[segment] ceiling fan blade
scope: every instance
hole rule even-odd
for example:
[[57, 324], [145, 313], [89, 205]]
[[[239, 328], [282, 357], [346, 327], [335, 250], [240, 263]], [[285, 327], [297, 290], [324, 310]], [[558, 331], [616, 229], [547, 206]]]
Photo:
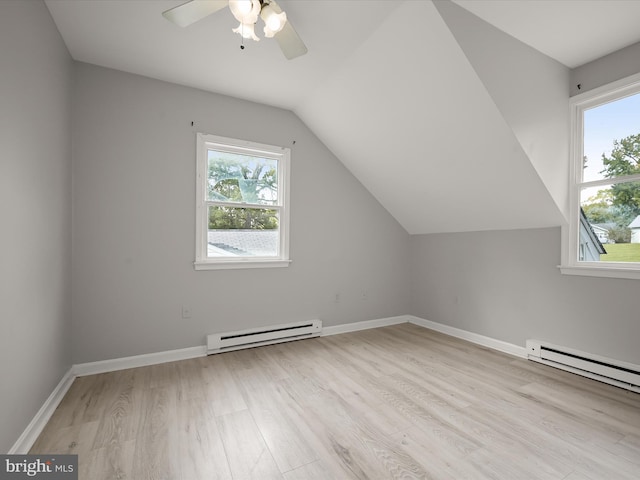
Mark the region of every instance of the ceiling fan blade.
[[165, 11], [162, 14], [166, 19], [181, 27], [186, 27], [227, 6], [228, 6], [228, 0], [192, 0], [185, 3]]
[[[274, 36], [282, 51], [286, 58], [290, 60], [307, 53], [307, 48], [288, 19], [287, 19], [282, 30], [275, 34]], [[268, 0], [267, 4], [279, 15], [282, 11], [282, 10], [275, 0]], [[263, 7], [261, 14], [262, 19], [267, 23], [267, 19], [265, 15], [265, 8]]]
[[286, 58], [290, 60], [307, 53], [308, 49], [299, 36], [294, 28], [288, 20], [285, 24], [283, 29], [274, 36], [282, 51]]

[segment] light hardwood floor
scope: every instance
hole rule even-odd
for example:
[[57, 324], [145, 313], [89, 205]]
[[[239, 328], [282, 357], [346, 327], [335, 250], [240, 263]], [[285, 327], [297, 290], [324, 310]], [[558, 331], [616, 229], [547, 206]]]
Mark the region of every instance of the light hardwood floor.
[[508, 356], [410, 324], [401, 325], [216, 355], [208, 357], [77, 378], [30, 453], [78, 453], [81, 480], [120, 479], [257, 479], [308, 480], [319, 479], [465, 479], [638, 480], [640, 476], [640, 395], [528, 361]]

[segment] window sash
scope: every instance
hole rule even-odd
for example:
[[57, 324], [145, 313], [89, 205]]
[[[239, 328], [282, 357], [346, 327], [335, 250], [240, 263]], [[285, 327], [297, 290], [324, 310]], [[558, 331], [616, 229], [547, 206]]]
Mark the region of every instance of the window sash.
[[277, 209], [281, 210], [285, 207], [281, 205], [262, 204], [258, 204], [241, 202], [230, 202], [206, 200], [203, 203], [208, 206], [220, 206], [232, 208], [242, 208], [259, 209], [270, 210]]
[[570, 208], [568, 228], [563, 228], [563, 243], [561, 272], [565, 274], [621, 278], [640, 279], [640, 262], [591, 262], [579, 260], [580, 250], [580, 220], [581, 192], [583, 188], [625, 183], [640, 181], [640, 175], [628, 175], [583, 182], [584, 136], [584, 112], [589, 109], [609, 103], [640, 92], [640, 73], [613, 83], [573, 97], [570, 101], [571, 122], [570, 167]]
[[[236, 203], [232, 200], [211, 200], [208, 198], [209, 190], [209, 179], [208, 177], [210, 164], [209, 161], [209, 153], [213, 152], [247, 157], [247, 164], [250, 160], [249, 159], [269, 160], [276, 163], [276, 180], [275, 201], [252, 201], [247, 199], [243, 199], [242, 203], [253, 205], [282, 205], [282, 197], [280, 193], [279, 185], [282, 179], [281, 172], [281, 155], [277, 155], [256, 150], [252, 150], [244, 148], [239, 151], [234, 151], [230, 148], [213, 148], [209, 142], [206, 150], [207, 156], [206, 161], [207, 163], [206, 168], [207, 180], [205, 192], [203, 192], [205, 196], [204, 201], [215, 201], [229, 203]], [[233, 180], [238, 180], [238, 188], [242, 191], [239, 178], [230, 178]]]
[[[289, 189], [290, 149], [262, 144], [197, 133], [197, 143], [196, 230], [196, 258], [194, 264], [196, 270], [227, 268], [252, 268], [289, 266], [289, 241], [288, 237], [289, 211], [288, 207]], [[220, 206], [230, 208], [269, 210], [276, 211], [278, 218], [278, 247], [276, 256], [208, 256], [209, 206]], [[208, 199], [208, 150], [245, 155], [275, 160], [278, 162], [277, 173], [277, 204], [258, 204], [250, 202], [232, 202]]]

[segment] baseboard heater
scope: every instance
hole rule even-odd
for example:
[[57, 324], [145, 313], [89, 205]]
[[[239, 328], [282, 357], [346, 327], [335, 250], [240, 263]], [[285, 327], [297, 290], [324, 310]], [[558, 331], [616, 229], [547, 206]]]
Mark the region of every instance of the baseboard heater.
[[528, 359], [558, 368], [590, 378], [640, 393], [640, 366], [629, 363], [575, 350], [570, 348], [559, 346], [536, 340], [527, 340], [526, 344]]
[[311, 320], [286, 324], [274, 325], [258, 328], [221, 333], [211, 334], [207, 336], [207, 354], [213, 354], [242, 349], [279, 343], [302, 339], [310, 338], [319, 336], [322, 332], [322, 320]]

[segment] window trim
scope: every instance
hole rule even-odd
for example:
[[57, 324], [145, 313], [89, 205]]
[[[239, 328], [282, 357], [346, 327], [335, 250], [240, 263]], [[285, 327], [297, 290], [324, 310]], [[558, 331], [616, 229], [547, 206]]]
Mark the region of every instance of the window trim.
[[[285, 147], [263, 144], [255, 142], [202, 133], [196, 133], [196, 233], [194, 270], [203, 270], [288, 267], [291, 262], [289, 255], [289, 217], [290, 149]], [[208, 202], [206, 198], [207, 171], [208, 159], [207, 151], [210, 146], [218, 147], [222, 150], [232, 153], [249, 154], [255, 154], [278, 161], [278, 195], [279, 203], [275, 206], [279, 211], [279, 255], [272, 257], [211, 257], [207, 256], [208, 208]], [[253, 206], [241, 204], [249, 209]]]
[[[588, 109], [614, 101], [630, 95], [640, 93], [640, 73], [613, 82], [599, 87], [587, 92], [571, 97], [569, 104], [570, 108], [571, 136], [570, 146], [569, 225], [562, 228], [563, 245], [562, 250], [562, 264], [559, 268], [563, 274], [598, 277], [633, 279], [640, 279], [640, 262], [629, 263], [615, 262], [592, 262], [578, 261], [580, 209], [580, 192], [583, 187], [594, 186], [615, 183], [615, 179], [605, 179], [587, 182], [582, 182], [581, 176], [583, 160], [584, 111]], [[637, 175], [622, 177], [631, 182]]]

